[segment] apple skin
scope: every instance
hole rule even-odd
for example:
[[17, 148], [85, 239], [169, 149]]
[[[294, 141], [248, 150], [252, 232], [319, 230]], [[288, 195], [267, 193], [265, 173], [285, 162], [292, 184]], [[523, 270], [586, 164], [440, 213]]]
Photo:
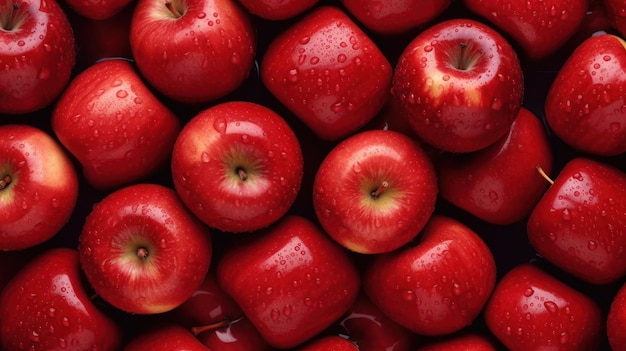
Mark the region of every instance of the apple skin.
[[334, 335], [328, 335], [326, 336], [321, 336], [311, 341], [305, 345], [296, 349], [298, 351], [326, 351], [330, 350], [335, 351], [358, 351], [360, 350], [355, 344], [348, 340], [340, 336]]
[[[300, 189], [303, 175], [303, 157], [298, 139], [288, 123], [274, 111], [261, 105], [242, 101], [229, 101], [203, 110], [187, 123], [177, 138], [171, 160], [171, 168], [174, 185], [183, 202], [198, 218], [211, 227], [226, 232], [250, 232], [269, 226], [283, 216], [294, 202]], [[246, 173], [244, 178], [239, 174], [241, 170]]]
[[[317, 170], [313, 192], [313, 205], [318, 220], [328, 235], [347, 249], [360, 253], [374, 254], [392, 251], [408, 243], [421, 231], [434, 211], [437, 197], [437, 180], [434, 168], [429, 158], [415, 141], [401, 133], [388, 130], [372, 130], [357, 133], [345, 139], [329, 152]], [[373, 195], [379, 189], [383, 189], [380, 194]]]
[[552, 169], [553, 159], [551, 145], [543, 123], [530, 111], [522, 107], [507, 134], [494, 144], [476, 152], [463, 154], [448, 154], [438, 157], [435, 163], [438, 177], [441, 197], [484, 221], [499, 225], [508, 225], [525, 219], [530, 213], [548, 188], [549, 184], [537, 171], [538, 165], [549, 175]]
[[160, 351], [211, 351], [206, 347], [188, 330], [179, 325], [169, 323], [154, 327], [135, 336], [124, 347], [123, 351], [141, 351], [145, 350]]
[[622, 351], [626, 350], [626, 284], [622, 284], [620, 288], [617, 291], [610, 305], [607, 318], [607, 324], [606, 324], [608, 340], [613, 351]]
[[122, 59], [113, 59], [97, 62], [83, 71], [71, 81], [59, 100], [52, 114], [52, 127], [55, 134], [68, 151], [81, 163], [84, 176], [90, 185], [99, 190], [111, 190], [141, 180], [154, 173], [168, 162], [175, 141], [181, 127], [178, 118], [151, 92], [130, 62]]
[[84, 18], [95, 20], [105, 20], [110, 18], [122, 11], [126, 7], [131, 5], [132, 0], [101, 0], [96, 2], [92, 1], [74, 0], [64, 0], [67, 5], [74, 11]]
[[320, 6], [274, 38], [269, 45], [261, 62], [261, 78], [266, 88], [286, 107], [301, 120], [321, 139], [333, 141], [341, 139], [357, 131], [373, 118], [383, 107], [388, 97], [388, 90], [391, 80], [392, 68], [389, 62], [376, 45], [341, 8], [330, 6]]
[[136, 5], [130, 28], [130, 43], [133, 56], [142, 75], [151, 85], [168, 98], [188, 104], [200, 104], [217, 100], [236, 90], [248, 76], [252, 68], [256, 51], [256, 40], [248, 13], [234, 0], [172, 0], [171, 4], [181, 16], [172, 13], [166, 5], [169, 1], [159, 0], [139, 0]]
[[626, 211], [626, 174], [607, 164], [589, 158], [577, 157], [566, 163], [550, 187], [533, 210], [527, 224], [528, 239], [537, 252], [550, 262], [584, 281], [594, 284], [605, 284], [626, 276], [626, 258], [623, 253], [626, 248], [626, 219], [624, 215]]
[[375, 304], [396, 323], [420, 335], [437, 336], [448, 334], [459, 330], [469, 325], [479, 315], [488, 299], [495, 284], [496, 276], [495, 262], [489, 248], [477, 234], [468, 227], [453, 218], [435, 214], [419, 237], [417, 245], [374, 257], [364, 274], [363, 281], [364, 290], [371, 300]]
[[614, 156], [626, 152], [626, 101], [623, 91], [626, 87], [626, 41], [612, 34], [599, 34], [588, 38], [577, 47], [560, 69], [548, 92], [545, 103], [545, 115], [547, 123], [556, 136], [573, 148], [588, 154], [603, 156]]
[[357, 20], [370, 30], [377, 33], [387, 35], [394, 35], [403, 33], [426, 24], [433, 20], [447, 9], [451, 3], [451, 0], [429, 0], [423, 1], [409, 0], [391, 1], [369, 0], [342, 0], [341, 3]]
[[398, 100], [400, 114], [408, 121], [419, 138], [437, 148], [452, 152], [471, 152], [487, 147], [506, 134], [514, 120], [521, 106], [524, 89], [523, 75], [519, 60], [514, 50], [504, 37], [487, 25], [468, 19], [450, 19], [438, 23], [424, 30], [411, 41], [400, 56], [394, 71], [392, 86], [392, 98]]
[[0, 24], [0, 60], [3, 68], [0, 72], [0, 114], [23, 114], [37, 111], [52, 104], [65, 87], [70, 79], [76, 60], [76, 46], [72, 28], [65, 13], [55, 0], [1, 0], [0, 9], [3, 14]]
[[276, 349], [270, 346], [262, 337], [258, 331], [250, 321], [246, 317], [242, 317], [225, 322], [224, 326], [201, 332], [197, 334], [197, 338], [207, 347], [211, 350], [228, 351], [247, 351], [251, 350], [260, 351], [275, 351]]
[[464, 334], [449, 336], [417, 349], [417, 351], [455, 351], [459, 350], [468, 351], [496, 351], [500, 350], [495, 342], [489, 337], [483, 334], [469, 333], [464, 333]]
[[626, 16], [624, 16], [626, 9], [626, 0], [602, 0], [608, 17], [611, 24], [623, 38], [626, 36]]
[[51, 248], [32, 259], [7, 285], [0, 296], [0, 307], [3, 312], [0, 318], [0, 341], [2, 350], [8, 351], [29, 349], [54, 350], [58, 349], [116, 351], [121, 345], [122, 333], [117, 323], [94, 305], [85, 289], [78, 257], [76, 250], [67, 248]]
[[319, 0], [239, 0], [240, 3], [251, 13], [264, 19], [276, 21], [290, 19], [305, 12], [317, 4]]
[[589, 5], [589, 0], [559, 0], [523, 1], [475, 0], [463, 0], [463, 4], [472, 12], [483, 17], [513, 39], [521, 47], [521, 51], [529, 58], [537, 61], [545, 58], [554, 53], [566, 43], [576, 32], [582, 22]]
[[67, 223], [71, 217], [78, 198], [79, 183], [74, 164], [60, 144], [50, 135], [41, 129], [27, 124], [10, 124], [0, 126], [0, 206], [0, 250], [20, 250], [40, 244], [55, 236]]
[[138, 314], [155, 314], [169, 311], [181, 305], [198, 289], [208, 271], [212, 254], [212, 247], [208, 229], [187, 211], [173, 189], [154, 184], [134, 184], [112, 192], [96, 204], [86, 219], [79, 238], [80, 263], [90, 284], [101, 298], [122, 311]]
[[484, 310], [485, 322], [492, 333], [511, 351], [550, 349], [563, 350], [597, 350], [603, 329], [603, 317], [600, 309], [593, 300], [532, 264], [524, 263], [508, 271], [498, 282]]
[[271, 227], [248, 238], [239, 245], [225, 252], [217, 264], [217, 276], [219, 284], [239, 305], [249, 320], [270, 345], [277, 348], [292, 348], [309, 340], [328, 327], [342, 316], [355, 300], [360, 288], [360, 277], [355, 265], [346, 251], [334, 242], [315, 224], [311, 220], [298, 216], [287, 216]]

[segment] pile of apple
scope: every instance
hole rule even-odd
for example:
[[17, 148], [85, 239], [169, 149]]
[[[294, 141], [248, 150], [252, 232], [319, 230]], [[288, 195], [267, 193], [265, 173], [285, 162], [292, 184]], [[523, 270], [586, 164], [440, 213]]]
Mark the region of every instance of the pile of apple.
[[626, 350], [626, 41], [626, 0], [424, 0], [420, 1], [326, 0], [0, 0], [0, 350], [309, 350], [413, 351], [418, 350]]

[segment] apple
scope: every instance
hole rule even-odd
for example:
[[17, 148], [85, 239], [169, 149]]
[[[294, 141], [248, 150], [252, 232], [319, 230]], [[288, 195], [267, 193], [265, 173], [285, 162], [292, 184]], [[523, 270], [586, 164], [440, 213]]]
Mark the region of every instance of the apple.
[[609, 307], [606, 324], [608, 339], [610, 345], [613, 351], [622, 351], [626, 350], [626, 285], [622, 283], [613, 298]]
[[64, 11], [56, 1], [40, 0], [3, 0], [0, 4], [0, 57], [1, 66], [0, 75], [0, 114], [23, 114], [37, 111], [52, 104], [65, 87], [69, 80], [76, 61], [76, 49], [73, 30]]
[[219, 285], [232, 297], [261, 335], [272, 346], [278, 348], [293, 348], [311, 339], [338, 320], [348, 309], [355, 300], [360, 290], [360, 277], [355, 265], [346, 251], [333, 241], [312, 221], [304, 217], [291, 215], [283, 218], [272, 226], [247, 238], [238, 245], [228, 249], [217, 263], [217, 276]]
[[40, 244], [55, 236], [67, 223], [71, 217], [78, 198], [79, 182], [74, 165], [64, 149], [53, 137], [43, 130], [27, 124], [10, 124], [0, 126], [0, 250], [20, 250]]
[[592, 299], [535, 266], [529, 263], [523, 263], [508, 271], [498, 282], [485, 308], [484, 317], [489, 330], [511, 351], [524, 350], [556, 349], [561, 350], [597, 350], [603, 327], [603, 317], [600, 309]]
[[452, 333], [460, 330], [471, 324], [480, 314], [491, 293], [496, 281], [496, 268], [494, 259], [489, 248], [477, 233], [454, 218], [436, 214], [429, 221], [415, 245], [374, 257], [369, 263], [363, 278], [363, 288], [373, 303], [396, 323], [418, 334], [428, 336], [438, 336]]
[[581, 23], [588, 8], [589, 0], [556, 0], [522, 1], [474, 0], [463, 0], [463, 4], [472, 12], [481, 16], [511, 37], [521, 47], [521, 51], [529, 58], [533, 60], [541, 60], [556, 52], [560, 48], [575, 34]]
[[531, 111], [522, 107], [507, 134], [495, 143], [484, 149], [472, 153], [458, 154], [447, 154], [437, 159], [436, 166], [441, 197], [484, 221], [499, 225], [508, 225], [525, 219], [539, 201], [550, 184], [537, 172], [537, 167], [541, 167], [547, 174], [551, 173], [553, 160], [551, 145], [543, 124]]
[[326, 351], [330, 350], [337, 351], [356, 351], [360, 350], [357, 346], [350, 341], [340, 336], [334, 335], [330, 335], [326, 336], [321, 336], [301, 347], [297, 348], [297, 351]]
[[545, 103], [545, 115], [547, 123], [556, 136], [568, 145], [577, 150], [591, 155], [608, 156], [615, 156], [626, 152], [626, 99], [622, 91], [626, 88], [626, 42], [618, 36], [604, 33], [589, 37], [578, 46], [560, 69], [549, 90]]
[[471, 152], [484, 148], [494, 143], [508, 132], [521, 106], [524, 89], [523, 75], [517, 54], [503, 36], [487, 25], [468, 19], [449, 19], [433, 25], [418, 34], [406, 47], [395, 66], [392, 85], [392, 98], [398, 100], [400, 114], [407, 119], [418, 137], [424, 141], [441, 150], [453, 152]]
[[268, 20], [279, 21], [290, 19], [295, 17], [305, 12], [317, 4], [319, 0], [239, 0], [240, 3], [251, 13], [255, 15]]
[[270, 346], [262, 337], [258, 331], [250, 321], [244, 317], [240, 317], [236, 319], [225, 321], [221, 325], [207, 326], [203, 328], [196, 328], [192, 330], [198, 339], [207, 347], [211, 350], [228, 351], [247, 351], [251, 350], [260, 351], [272, 351], [277, 350]]
[[320, 6], [272, 39], [261, 61], [260, 73], [262, 81], [270, 93], [312, 130], [314, 134], [324, 140], [339, 140], [357, 131], [373, 118], [383, 107], [388, 97], [392, 68], [389, 62], [376, 45], [345, 12], [335, 6]]
[[160, 351], [209, 351], [190, 331], [179, 325], [167, 323], [142, 332], [135, 336], [127, 343], [123, 349], [125, 351], [141, 351], [145, 350]]
[[444, 337], [440, 340], [435, 341], [425, 346], [418, 348], [417, 351], [455, 351], [459, 350], [470, 351], [496, 351], [500, 350], [497, 344], [488, 335], [469, 332], [457, 334], [448, 337]]
[[303, 176], [303, 158], [298, 139], [288, 123], [272, 109], [254, 103], [241, 101], [230, 101], [206, 108], [186, 124], [176, 140], [171, 160], [171, 170], [175, 188], [184, 203], [198, 218], [211, 227], [226, 232], [249, 232], [266, 227], [280, 219], [289, 209], [298, 194]]
[[566, 163], [550, 187], [533, 210], [527, 224], [528, 239], [537, 252], [553, 264], [587, 282], [595, 284], [605, 284], [626, 276], [626, 258], [623, 253], [626, 248], [626, 201], [626, 174], [614, 167], [598, 161], [582, 157], [576, 157]]
[[249, 16], [235, 0], [139, 0], [136, 5], [130, 28], [130, 43], [133, 56], [142, 75], [160, 93], [173, 100], [189, 104], [202, 104], [214, 101], [229, 94], [238, 88], [248, 76], [252, 68], [256, 51], [256, 39]]
[[415, 351], [418, 344], [423, 338], [409, 330], [397, 324], [386, 315], [361, 291], [356, 300], [340, 320], [336, 323], [337, 329], [339, 335], [347, 335], [358, 347], [359, 351], [377, 351], [381, 350], [400, 351]]
[[131, 185], [112, 192], [95, 205], [87, 217], [79, 237], [80, 263], [90, 284], [101, 298], [122, 311], [138, 314], [155, 314], [169, 311], [181, 305], [198, 289], [209, 269], [212, 251], [211, 242], [208, 229], [189, 213], [177, 196], [174, 190], [161, 185], [144, 183]]
[[370, 0], [342, 0], [341, 3], [361, 23], [367, 28], [374, 32], [386, 35], [395, 35], [400, 34], [427, 24], [432, 21], [444, 12], [451, 3], [451, 0], [431, 0], [423, 1], [410, 0], [392, 1]]
[[371, 254], [389, 252], [407, 244], [421, 231], [434, 211], [437, 197], [437, 181], [434, 167], [428, 157], [416, 142], [402, 133], [386, 130], [372, 130], [358, 133], [346, 138], [328, 153], [316, 173], [313, 192], [313, 203], [316, 217], [328, 235], [343, 246], [355, 252]]
[[620, 36], [624, 37], [626, 33], [626, 1], [622, 0], [602, 0], [608, 17], [611, 23], [612, 27], [616, 29]]
[[69, 248], [51, 248], [35, 257], [23, 268], [15, 276], [0, 294], [0, 309], [2, 313], [0, 320], [0, 346], [4, 351], [21, 350], [89, 350], [118, 351], [122, 341], [122, 332], [119, 325], [92, 302], [82, 280], [82, 275], [77, 251]]
[[68, 151], [81, 163], [84, 176], [90, 185], [99, 190], [111, 190], [147, 178], [168, 162], [176, 138], [180, 129], [180, 123], [176, 115], [156, 97], [144, 83], [131, 62], [121, 59], [99, 61], [83, 71], [71, 81], [53, 110], [51, 124], [55, 135]]
[[73, 0], [65, 0], [65, 2], [73, 12], [74, 11], [82, 17], [93, 20], [106, 20], [111, 18], [116, 15], [127, 7], [131, 7], [132, 0], [111, 0], [95, 1]]

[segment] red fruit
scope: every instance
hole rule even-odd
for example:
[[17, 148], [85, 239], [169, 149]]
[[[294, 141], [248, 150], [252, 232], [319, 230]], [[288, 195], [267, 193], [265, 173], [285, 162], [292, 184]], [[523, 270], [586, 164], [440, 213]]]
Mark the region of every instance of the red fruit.
[[626, 37], [626, 0], [602, 0], [607, 13], [607, 15], [612, 25], [619, 33], [622, 37]]
[[133, 55], [140, 72], [150, 85], [169, 98], [186, 103], [206, 103], [225, 96], [238, 88], [248, 76], [252, 68], [256, 51], [256, 40], [249, 16], [235, 0], [139, 0], [136, 5], [130, 28], [130, 43]]
[[211, 227], [228, 232], [247, 232], [266, 227], [280, 219], [289, 209], [298, 195], [303, 175], [303, 160], [299, 141], [287, 122], [273, 111], [263, 106], [247, 102], [230, 101], [211, 107], [201, 112], [186, 124], [176, 140], [171, 162], [172, 175], [176, 190], [184, 203], [198, 218]]
[[395, 68], [392, 86], [393, 99], [398, 99], [400, 114], [408, 121], [419, 138], [440, 149], [453, 152], [467, 152], [479, 150], [494, 143], [508, 132], [521, 106], [523, 91], [523, 80], [521, 67], [515, 51], [501, 35], [490, 27], [475, 21], [464, 19], [452, 19], [435, 24], [419, 34], [410, 42], [401, 55]]
[[219, 284], [240, 306], [248, 318], [267, 342], [276, 348], [290, 348], [303, 343], [312, 338], [341, 317], [355, 300], [360, 286], [359, 274], [346, 251], [329, 239], [321, 229], [304, 217], [290, 216], [283, 219], [273, 226], [228, 251], [218, 263], [217, 274]]
[[518, 1], [480, 0], [463, 0], [464, 5], [471, 11], [485, 18], [515, 40], [522, 49], [525, 55], [534, 60], [540, 60], [555, 52], [560, 48], [576, 33], [588, 7], [589, 0], [540, 0]]
[[52, 127], [59, 140], [80, 162], [85, 176], [90, 185], [99, 189], [113, 189], [142, 179], [152, 174], [168, 160], [181, 124], [175, 115], [159, 100], [152, 93], [139, 76], [129, 61], [117, 59], [101, 61], [89, 67], [72, 80], [55, 107], [52, 117]]
[[417, 351], [455, 351], [459, 350], [468, 351], [496, 351], [500, 349], [496, 346], [495, 342], [485, 335], [470, 333], [458, 335], [445, 338], [442, 340], [434, 342], [426, 346], [417, 349]]
[[262, 337], [257, 330], [246, 317], [241, 317], [236, 319], [225, 321], [222, 326], [210, 326], [202, 328], [194, 328], [193, 331], [202, 343], [211, 350], [228, 351], [247, 351], [251, 350], [260, 351], [276, 351]]
[[626, 350], [626, 285], [622, 285], [618, 290], [611, 303], [607, 318], [607, 334], [609, 343], [613, 351], [622, 351]]
[[508, 134], [492, 145], [473, 153], [456, 155], [450, 154], [439, 157], [436, 164], [441, 196], [448, 201], [477, 217], [487, 222], [501, 225], [510, 224], [522, 220], [528, 216], [549, 185], [537, 171], [536, 167], [541, 167], [546, 173], [550, 173], [552, 168], [552, 151], [546, 131], [541, 121], [529, 110], [521, 108]]
[[601, 284], [611, 282], [626, 275], [626, 258], [623, 253], [626, 246], [626, 184], [626, 174], [611, 166], [586, 158], [574, 158], [567, 163], [532, 212], [527, 225], [528, 239], [537, 252], [549, 261], [564, 270], [590, 283]]
[[239, 0], [240, 3], [250, 12], [255, 15], [265, 19], [278, 21], [279, 20], [284, 20], [292, 18], [306, 11], [315, 5], [319, 0]]
[[371, 263], [364, 276], [364, 290], [374, 303], [395, 322], [419, 334], [426, 335], [443, 335], [457, 331], [469, 325], [480, 313], [494, 286], [496, 270], [494, 259], [488, 247], [477, 234], [463, 224], [451, 218], [440, 216], [433, 216], [420, 236], [420, 241], [414, 246], [378, 256]]
[[297, 349], [297, 351], [330, 351], [328, 350], [337, 351], [356, 351], [361, 350], [357, 346], [348, 340], [342, 337], [334, 335], [320, 337]]
[[0, 348], [5, 351], [22, 350], [58, 350], [62, 349], [116, 351], [121, 345], [122, 334], [118, 325], [94, 305], [85, 289], [77, 252], [73, 249], [61, 248], [52, 248], [36, 257], [25, 266], [7, 285], [0, 296], [0, 310], [3, 311], [0, 320]]
[[307, 125], [318, 137], [328, 140], [337, 140], [355, 132], [373, 118], [383, 106], [387, 100], [392, 70], [391, 65], [376, 45], [346, 14], [336, 7], [325, 6], [317, 8], [272, 40], [261, 63], [261, 78], [268, 90], [284, 105]]
[[71, 0], [64, 0], [70, 8], [81, 16], [89, 19], [98, 20], [103, 20], [111, 18], [120, 12], [132, 2], [132, 0], [115, 0], [93, 1]]
[[398, 1], [364, 0], [342, 0], [341, 2], [351, 14], [357, 18], [365, 27], [375, 32], [385, 34], [396, 34], [405, 32], [425, 24], [433, 20], [447, 9], [452, 0], [402, 0]]
[[511, 351], [552, 349], [557, 350], [597, 350], [603, 327], [603, 319], [600, 309], [593, 300], [536, 267], [530, 264], [522, 264], [509, 271], [498, 283], [484, 311], [485, 321], [492, 333]]
[[189, 331], [178, 325], [172, 324], [165, 325], [161, 325], [153, 329], [148, 330], [133, 337], [129, 343], [125, 346], [124, 351], [142, 351], [146, 350], [157, 351], [211, 351], [206, 347]]
[[65, 87], [70, 78], [76, 59], [76, 48], [72, 28], [63, 10], [55, 0], [1, 0], [0, 5], [0, 49], [0, 60], [3, 68], [0, 73], [0, 114], [21, 114], [36, 111], [48, 106], [55, 100]]
[[554, 134], [568, 145], [580, 151], [594, 155], [611, 156], [626, 152], [626, 98], [623, 93], [626, 88], [626, 42], [617, 36], [609, 34], [600, 34], [590, 37], [581, 43], [562, 66], [551, 86], [545, 101], [545, 114], [547, 122]]

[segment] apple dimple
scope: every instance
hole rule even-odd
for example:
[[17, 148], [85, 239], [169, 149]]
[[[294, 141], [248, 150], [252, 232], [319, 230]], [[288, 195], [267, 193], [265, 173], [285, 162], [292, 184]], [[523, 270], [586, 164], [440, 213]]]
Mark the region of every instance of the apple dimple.
[[5, 31], [10, 32], [17, 30], [20, 26], [24, 19], [28, 16], [28, 12], [20, 9], [22, 8], [15, 2], [11, 8], [11, 11], [7, 14], [3, 14], [0, 18], [0, 29]]

